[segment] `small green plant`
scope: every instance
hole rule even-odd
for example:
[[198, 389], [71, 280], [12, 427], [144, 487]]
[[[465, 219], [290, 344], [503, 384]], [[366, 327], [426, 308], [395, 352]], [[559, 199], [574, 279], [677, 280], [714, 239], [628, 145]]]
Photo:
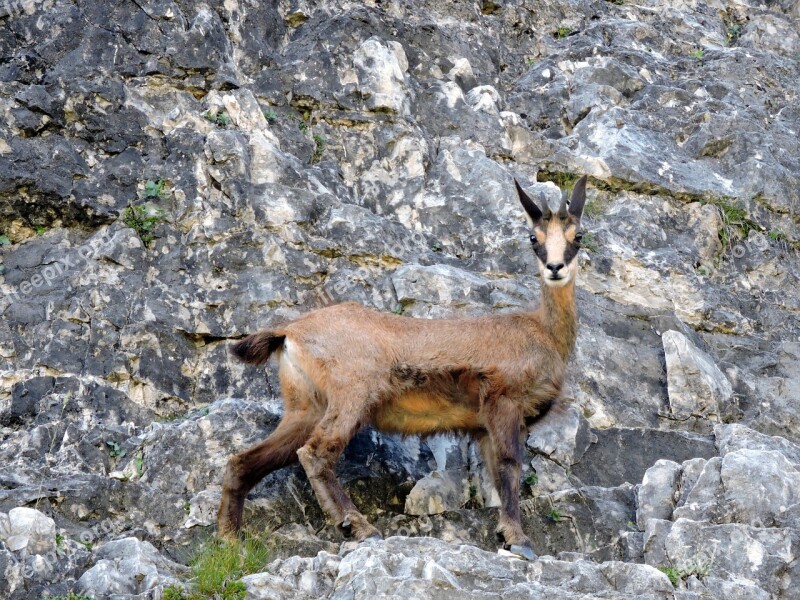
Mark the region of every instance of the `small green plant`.
[[82, 545], [87, 551], [91, 552], [93, 548], [93, 543], [89, 541], [84, 541], [78, 540], [78, 543]]
[[268, 107], [268, 108], [263, 109], [263, 115], [269, 124], [274, 124], [277, 120], [277, 114], [273, 109]]
[[727, 35], [727, 41], [729, 46], [733, 45], [737, 42], [741, 35], [742, 29], [741, 25], [737, 23], [733, 23], [727, 27], [726, 31]]
[[143, 205], [130, 205], [126, 208], [123, 220], [125, 225], [136, 231], [142, 242], [147, 246], [156, 238], [152, 230], [165, 219], [164, 214], [160, 208], [150, 207]]
[[528, 69], [532, 68], [537, 62], [535, 59], [528, 59], [525, 64]]
[[219, 126], [223, 127], [227, 127], [231, 122], [231, 118], [225, 110], [219, 110], [215, 111], [209, 110], [203, 113], [203, 117], [207, 120]]
[[0, 235], [0, 246], [5, 245], [10, 245], [11, 243], [10, 238], [9, 240], [8, 236], [3, 234], [4, 235]]
[[135, 465], [137, 474], [140, 479], [143, 476], [144, 470], [144, 459], [142, 453], [135, 457]]
[[319, 161], [323, 155], [326, 142], [325, 138], [317, 134], [314, 134], [313, 138], [315, 145], [315, 149], [313, 154], [311, 158], [311, 164], [315, 163]]
[[702, 61], [704, 57], [704, 51], [703, 49], [699, 49], [690, 53], [690, 56], [698, 61]]
[[90, 596], [78, 595], [70, 591], [66, 596], [43, 596], [41, 600], [95, 600]]
[[305, 135], [308, 131], [308, 125], [305, 121], [301, 120], [300, 122], [299, 120], [298, 126], [299, 130]]
[[191, 504], [189, 501], [185, 501], [184, 504], [184, 510], [187, 515], [191, 512]]
[[58, 533], [57, 533], [55, 537], [57, 547], [61, 547], [64, 543], [65, 542], [65, 538], [62, 534]]
[[595, 254], [599, 252], [599, 244], [594, 234], [590, 232], [585, 232], [581, 241], [581, 246], [588, 252]]
[[556, 523], [561, 521], [563, 517], [562, 513], [554, 506], [547, 515], [546, 514], [547, 518]]
[[724, 248], [728, 248], [734, 242], [741, 240], [746, 239], [752, 229], [760, 229], [759, 225], [749, 218], [747, 211], [740, 204], [724, 199], [719, 199], [713, 202], [719, 209], [722, 222], [718, 235], [721, 242]]
[[710, 570], [710, 563], [693, 562], [680, 567], [673, 566], [659, 567], [659, 570], [666, 575], [674, 587], [678, 587], [680, 582], [694, 576], [701, 579], [709, 574]]
[[163, 600], [184, 600], [188, 597], [184, 593], [183, 588], [176, 585], [171, 585], [164, 588], [163, 593]]
[[35, 231], [38, 236], [40, 236], [44, 234], [47, 230], [47, 228], [41, 225], [39, 225], [35, 227]]
[[573, 28], [562, 26], [558, 28], [554, 36], [558, 39], [562, 39], [569, 36], [573, 33]]
[[785, 241], [788, 239], [785, 233], [778, 230], [770, 230], [767, 235], [771, 240], [780, 242]]
[[395, 314], [400, 315], [404, 312], [404, 308], [402, 304], [403, 303], [397, 303], [393, 309], [392, 312]]
[[673, 587], [677, 587], [679, 582], [681, 579], [680, 573], [678, 569], [674, 567], [659, 567], [659, 570], [667, 576], [669, 580]]
[[156, 198], [161, 197], [165, 194], [165, 190], [166, 182], [162, 179], [157, 181], [147, 180], [144, 186], [144, 194], [145, 198]]
[[128, 453], [123, 449], [120, 446], [117, 442], [112, 440], [113, 441], [106, 441], [106, 444], [109, 448], [109, 453], [110, 457], [115, 459], [122, 458]]
[[528, 474], [525, 478], [525, 483], [531, 487], [535, 487], [538, 483], [538, 474], [534, 472]]
[[434, 240], [431, 244], [431, 250], [438, 253], [443, 251], [443, 247], [441, 243], [437, 240]]

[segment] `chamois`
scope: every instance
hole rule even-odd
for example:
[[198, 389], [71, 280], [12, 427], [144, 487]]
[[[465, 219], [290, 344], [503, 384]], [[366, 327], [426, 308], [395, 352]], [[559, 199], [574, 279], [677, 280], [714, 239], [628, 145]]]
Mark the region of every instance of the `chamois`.
[[232, 346], [231, 352], [246, 363], [263, 365], [273, 353], [279, 358], [279, 376], [286, 412], [268, 439], [230, 458], [224, 476], [222, 497], [218, 515], [218, 535], [229, 536], [240, 530], [245, 496], [266, 474], [300, 460], [321, 506], [342, 532], [359, 540], [381, 536], [347, 496], [335, 474], [335, 466], [346, 445], [361, 427], [370, 424], [383, 432], [425, 436], [439, 432], [464, 431], [476, 436], [487, 468], [502, 499], [497, 530], [509, 551], [532, 561], [536, 558], [521, 523], [519, 502], [522, 444], [524, 428], [546, 412], [561, 393], [567, 363], [576, 339], [575, 281], [581, 237], [580, 219], [585, 201], [586, 175], [574, 185], [569, 205], [564, 201], [557, 213], [540, 209], [515, 180], [517, 193], [532, 227], [530, 239], [543, 283], [540, 304], [534, 311], [469, 318], [419, 319], [378, 312], [353, 302], [317, 309], [277, 328], [252, 334]]

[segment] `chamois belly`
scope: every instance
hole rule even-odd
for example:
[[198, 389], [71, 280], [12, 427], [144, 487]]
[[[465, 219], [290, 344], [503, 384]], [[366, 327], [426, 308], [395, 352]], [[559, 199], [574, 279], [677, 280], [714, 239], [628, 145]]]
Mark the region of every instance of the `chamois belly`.
[[373, 418], [373, 423], [377, 429], [389, 433], [414, 434], [425, 435], [440, 432], [459, 430], [472, 430], [480, 428], [479, 415], [474, 408], [458, 403], [447, 397], [420, 390], [411, 390], [403, 393], [379, 409]]

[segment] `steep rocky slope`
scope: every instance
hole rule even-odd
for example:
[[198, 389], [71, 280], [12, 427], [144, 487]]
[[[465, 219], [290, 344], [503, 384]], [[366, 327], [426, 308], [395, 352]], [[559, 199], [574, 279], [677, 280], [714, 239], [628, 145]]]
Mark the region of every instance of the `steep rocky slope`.
[[0, 3], [0, 537], [0, 596], [20, 599], [77, 590], [95, 597], [161, 597], [165, 586], [186, 581], [190, 551], [211, 533], [226, 456], [268, 436], [281, 414], [274, 371], [244, 367], [226, 354], [229, 340], [331, 302], [351, 300], [421, 318], [520, 310], [537, 298], [539, 282], [512, 179], [553, 203], [578, 172], [591, 175], [578, 296], [581, 328], [570, 377], [571, 406], [547, 417], [529, 436], [524, 475], [525, 526], [543, 560], [528, 564], [495, 554], [496, 492], [486, 483], [476, 449], [461, 437], [403, 440], [365, 430], [349, 446], [339, 472], [356, 502], [391, 540], [350, 548], [326, 525], [303, 473], [296, 468], [271, 475], [253, 491], [246, 519], [277, 532], [278, 560], [245, 580], [250, 598], [508, 597], [800, 598], [800, 255], [800, 4], [792, 1], [538, 0], [389, 2], [120, 0], [12, 0]]

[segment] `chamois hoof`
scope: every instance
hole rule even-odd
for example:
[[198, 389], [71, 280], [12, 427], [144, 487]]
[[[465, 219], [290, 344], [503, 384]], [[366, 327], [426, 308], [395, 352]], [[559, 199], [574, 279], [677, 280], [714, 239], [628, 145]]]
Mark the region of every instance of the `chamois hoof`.
[[525, 560], [533, 562], [537, 560], [537, 556], [529, 545], [512, 544], [506, 548], [509, 552]]
[[338, 528], [342, 534], [345, 538], [349, 539], [353, 536], [352, 527], [352, 522], [350, 518], [350, 515], [346, 515], [341, 523], [338, 524]]

